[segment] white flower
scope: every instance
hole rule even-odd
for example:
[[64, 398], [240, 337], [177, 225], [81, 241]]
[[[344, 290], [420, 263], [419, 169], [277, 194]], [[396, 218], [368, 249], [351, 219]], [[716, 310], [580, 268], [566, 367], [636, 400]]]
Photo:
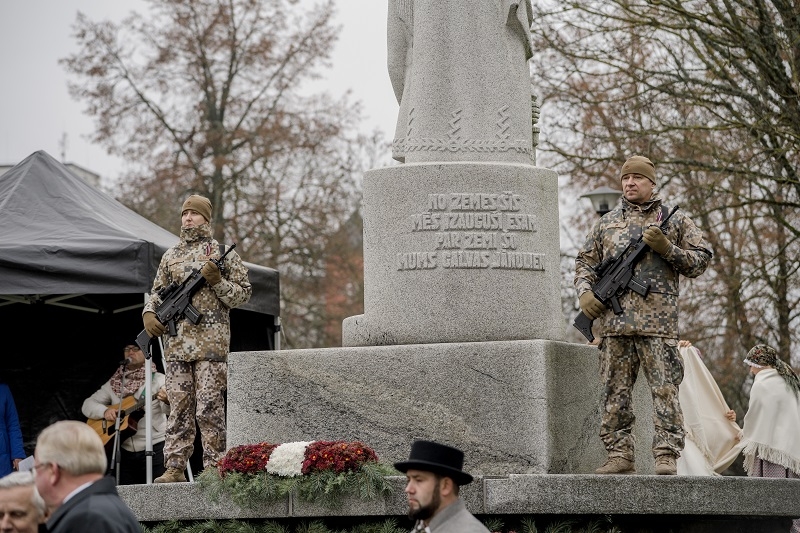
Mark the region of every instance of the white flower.
[[280, 444], [271, 453], [266, 469], [268, 473], [286, 477], [291, 477], [301, 475], [306, 447], [314, 441], [307, 442], [292, 442]]

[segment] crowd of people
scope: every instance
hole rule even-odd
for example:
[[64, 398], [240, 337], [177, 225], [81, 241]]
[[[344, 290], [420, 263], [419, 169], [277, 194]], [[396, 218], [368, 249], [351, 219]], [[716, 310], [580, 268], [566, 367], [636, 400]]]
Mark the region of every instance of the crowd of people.
[[[88, 423], [61, 420], [39, 434], [29, 469], [19, 468], [26, 455], [13, 398], [8, 386], [0, 383], [0, 530], [35, 531], [44, 523], [51, 532], [83, 531], [96, 526], [103, 531], [140, 531], [135, 516], [117, 495], [116, 484], [145, 484], [148, 458], [154, 483], [183, 482], [197, 427], [200, 431], [204, 467], [213, 467], [226, 451], [225, 395], [230, 334], [229, 310], [247, 302], [252, 292], [246, 267], [234, 252], [217, 264], [226, 251], [211, 235], [212, 204], [207, 198], [192, 194], [181, 206], [181, 240], [163, 255], [142, 318], [148, 337], [163, 339], [164, 374], [145, 364], [147, 355], [135, 341], [123, 346], [123, 361], [111, 377], [82, 404]], [[752, 348], [744, 359], [754, 376], [748, 409], [740, 428], [695, 345], [678, 337], [679, 278], [701, 276], [713, 254], [700, 229], [682, 211], [671, 212], [656, 190], [658, 181], [654, 164], [643, 156], [633, 156], [622, 166], [620, 177], [623, 193], [620, 205], [597, 221], [576, 258], [575, 280], [581, 311], [595, 323], [602, 386], [600, 436], [608, 456], [596, 474], [635, 474], [632, 393], [640, 368], [649, 384], [654, 404], [654, 436], [651, 448], [657, 475], [720, 475], [741, 453], [748, 476], [800, 478], [800, 379], [774, 348], [762, 343]], [[466, 510], [458, 489], [473, 480], [463, 469], [464, 453], [456, 448], [431, 441], [414, 440], [408, 460], [394, 464], [407, 478], [406, 493], [415, 531], [488, 531]], [[608, 259], [624, 254], [628, 243], [640, 238], [650, 249], [636, 265], [636, 283], [647, 283], [646, 296], [629, 290], [619, 295], [618, 309], [593, 290]], [[206, 282], [191, 298], [203, 320], [181, 320], [171, 326], [158, 317], [165, 289], [180, 282], [198, 271]], [[150, 403], [149, 416], [143, 416], [143, 404]], [[800, 520], [795, 520], [792, 531], [800, 532]]]

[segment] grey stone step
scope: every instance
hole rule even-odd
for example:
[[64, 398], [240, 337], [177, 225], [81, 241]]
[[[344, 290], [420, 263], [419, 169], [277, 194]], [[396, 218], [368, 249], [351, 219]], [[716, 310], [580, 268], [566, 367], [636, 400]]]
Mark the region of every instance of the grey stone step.
[[[709, 518], [743, 521], [782, 517], [800, 517], [800, 480], [737, 477], [733, 476], [707, 477], [640, 475], [622, 476], [572, 475], [512, 475], [505, 477], [477, 477], [473, 483], [462, 488], [461, 496], [472, 513], [479, 515], [618, 515], [649, 517], [683, 515], [688, 522]], [[346, 516], [404, 516], [407, 511], [404, 489], [405, 478], [392, 476], [393, 494], [385, 499], [364, 502], [355, 498], [347, 499], [339, 508], [331, 509], [304, 501], [295, 495], [286, 497], [275, 503], [265, 503], [255, 508], [241, 508], [227, 498], [213, 503], [197, 483], [186, 483], [120, 486], [117, 491], [141, 521], [228, 519]]]

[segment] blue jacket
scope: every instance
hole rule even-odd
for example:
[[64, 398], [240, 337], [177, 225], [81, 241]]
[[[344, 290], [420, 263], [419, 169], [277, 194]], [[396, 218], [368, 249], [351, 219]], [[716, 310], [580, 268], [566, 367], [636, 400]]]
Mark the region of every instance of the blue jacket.
[[14, 401], [8, 385], [4, 384], [0, 384], [0, 478], [12, 472], [13, 472], [13, 459], [24, 459], [26, 456], [23, 446], [23, 440], [18, 417]]

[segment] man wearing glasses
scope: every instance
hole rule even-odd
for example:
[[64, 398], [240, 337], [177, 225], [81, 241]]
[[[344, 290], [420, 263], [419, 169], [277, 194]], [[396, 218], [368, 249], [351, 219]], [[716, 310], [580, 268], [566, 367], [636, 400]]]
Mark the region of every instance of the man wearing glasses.
[[[146, 420], [144, 416], [145, 364], [145, 355], [135, 343], [129, 343], [124, 348], [124, 359], [110, 379], [98, 390], [83, 402], [82, 411], [85, 416], [90, 419], [89, 425], [97, 431], [104, 443], [109, 457], [111, 457], [115, 440], [114, 430], [121, 400], [123, 409], [120, 426], [121, 430], [119, 481], [121, 485], [146, 483]], [[152, 470], [154, 478], [164, 473], [164, 457], [163, 452], [165, 436], [166, 421], [169, 410], [164, 386], [165, 378], [163, 374], [153, 371], [151, 376], [152, 412], [152, 436], [153, 448]]]

